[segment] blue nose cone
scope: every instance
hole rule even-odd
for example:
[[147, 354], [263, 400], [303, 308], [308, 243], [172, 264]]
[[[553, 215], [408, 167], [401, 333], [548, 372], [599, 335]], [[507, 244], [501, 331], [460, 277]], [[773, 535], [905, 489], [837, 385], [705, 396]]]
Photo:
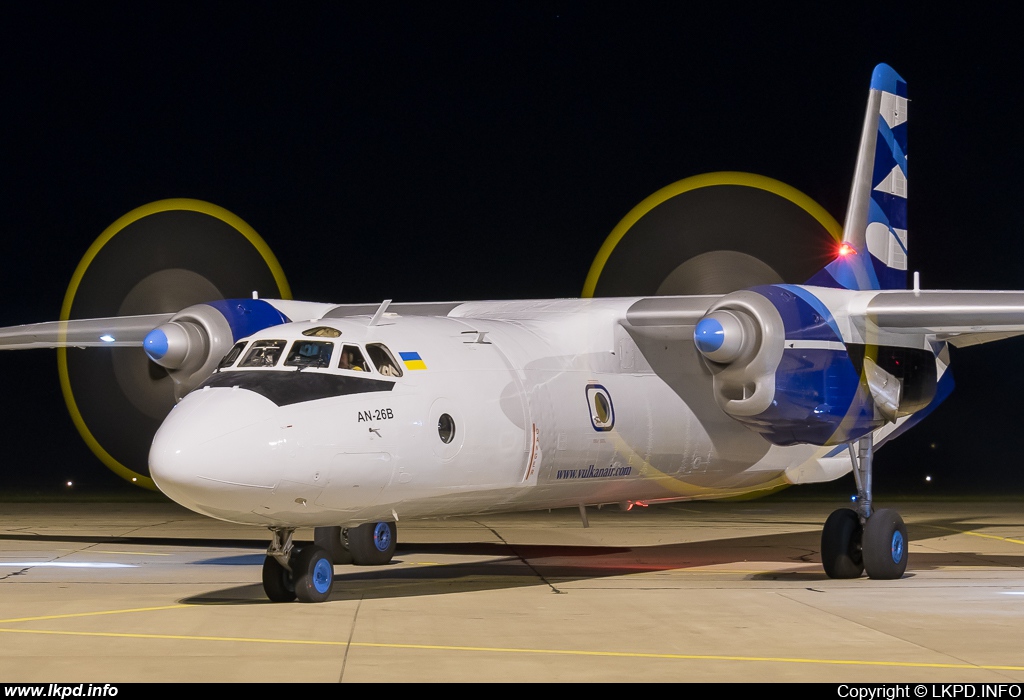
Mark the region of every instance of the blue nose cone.
[[163, 358], [166, 354], [169, 348], [169, 342], [165, 333], [158, 328], [149, 332], [144, 339], [143, 344], [144, 351], [152, 360], [157, 361]]
[[706, 354], [714, 352], [722, 347], [725, 340], [725, 332], [723, 327], [720, 322], [713, 318], [704, 318], [697, 323], [694, 332], [694, 341], [699, 351]]

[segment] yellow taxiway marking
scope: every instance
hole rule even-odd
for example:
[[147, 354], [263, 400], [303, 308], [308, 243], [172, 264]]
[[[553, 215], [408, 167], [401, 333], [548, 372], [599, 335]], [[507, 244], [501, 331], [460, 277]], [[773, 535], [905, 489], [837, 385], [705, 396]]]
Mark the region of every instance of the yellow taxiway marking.
[[890, 667], [913, 668], [1024, 671], [1024, 666], [959, 664], [838, 659], [819, 659], [792, 657], [670, 654], [630, 652], [461, 646], [445, 645], [370, 643], [339, 641], [282, 639], [133, 633], [83, 632], [48, 630], [35, 630], [0, 628], [0, 633], [13, 633], [113, 638], [248, 643], [317, 646], [440, 651], [457, 651], [481, 653], [524, 654], [636, 659], [758, 662], [828, 665]]
[[932, 528], [960, 534], [995, 540], [1024, 545], [1024, 540], [1000, 536], [973, 531], [966, 531], [948, 527], [935, 525], [927, 525], [927, 527], [932, 527]]
[[998, 540], [1018, 544], [1024, 545], [1024, 540], [993, 535], [971, 531], [966, 531], [961, 534], [964, 534], [978, 537]]
[[13, 623], [35, 621], [76, 618], [127, 613], [145, 612], [195, 607], [185, 604], [172, 605], [151, 607], [87, 612], [17, 618], [0, 619], [0, 623]]

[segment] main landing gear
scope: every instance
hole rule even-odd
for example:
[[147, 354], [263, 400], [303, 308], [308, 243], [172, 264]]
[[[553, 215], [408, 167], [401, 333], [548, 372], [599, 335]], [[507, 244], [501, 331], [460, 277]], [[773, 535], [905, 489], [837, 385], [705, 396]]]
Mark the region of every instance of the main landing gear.
[[365, 523], [355, 528], [328, 527], [314, 528], [314, 544], [298, 547], [293, 544], [294, 528], [271, 528], [273, 535], [262, 570], [262, 580], [265, 593], [272, 602], [324, 602], [330, 597], [334, 580], [334, 568], [335, 564], [379, 565], [388, 564], [394, 555], [396, 543], [396, 525], [390, 522]]
[[872, 477], [873, 443], [869, 434], [859, 440], [856, 455], [852, 443], [848, 445], [858, 491], [857, 510], [846, 508], [835, 510], [824, 523], [821, 540], [821, 553], [823, 566], [829, 578], [856, 578], [865, 572], [872, 579], [896, 579], [903, 576], [907, 565], [908, 539], [905, 524], [898, 513], [891, 509], [872, 510]]

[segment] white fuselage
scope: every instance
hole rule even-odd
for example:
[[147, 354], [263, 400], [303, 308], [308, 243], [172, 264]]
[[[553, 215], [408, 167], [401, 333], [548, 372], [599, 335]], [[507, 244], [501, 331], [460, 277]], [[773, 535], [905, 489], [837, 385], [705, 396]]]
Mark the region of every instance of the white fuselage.
[[[775, 447], [720, 411], [711, 397], [711, 377], [694, 348], [634, 339], [620, 322], [633, 299], [535, 301], [531, 302], [474, 302], [458, 306], [446, 316], [385, 315], [373, 326], [369, 316], [329, 318], [272, 327], [253, 336], [234, 366], [223, 369], [174, 407], [155, 437], [150, 456], [152, 478], [169, 497], [198, 512], [234, 522], [282, 526], [350, 526], [361, 522], [584, 505], [727, 497], [804, 480], [834, 478], [847, 469], [821, 459], [830, 449], [811, 446]], [[333, 343], [335, 350], [327, 367], [239, 367], [257, 341], [282, 340], [290, 348], [319, 326], [339, 332], [338, 337], [313, 339]], [[387, 348], [403, 375], [389, 377], [374, 360], [357, 370], [338, 367], [342, 345], [354, 346], [369, 359], [368, 346]]]

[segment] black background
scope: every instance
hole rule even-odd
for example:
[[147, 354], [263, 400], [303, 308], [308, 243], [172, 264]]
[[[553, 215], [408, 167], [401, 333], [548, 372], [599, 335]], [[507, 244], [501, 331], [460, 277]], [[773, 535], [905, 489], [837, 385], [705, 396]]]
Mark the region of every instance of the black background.
[[[1014, 16], [974, 3], [941, 13], [935, 5], [900, 6], [775, 3], [717, 11], [703, 4], [647, 2], [327, 3], [31, 3], [5, 6], [0, 24], [0, 204], [3, 250], [0, 266], [0, 326], [56, 319], [72, 272], [91, 242], [118, 217], [137, 206], [168, 197], [193, 197], [225, 207], [252, 225], [277, 253], [297, 299], [344, 302], [579, 296], [590, 263], [608, 233], [642, 198], [683, 177], [716, 170], [749, 171], [781, 180], [808, 194], [842, 221], [872, 68], [884, 60], [908, 81], [910, 96], [910, 260], [926, 288], [1024, 288], [1021, 199], [1023, 158], [1024, 58]], [[878, 454], [877, 489], [1024, 492], [1024, 474], [1018, 466], [1024, 341], [1018, 339], [953, 352], [957, 391], [931, 418]], [[0, 490], [60, 490], [69, 478], [85, 491], [121, 484], [90, 453], [73, 428], [61, 399], [54, 351], [0, 353]]]

